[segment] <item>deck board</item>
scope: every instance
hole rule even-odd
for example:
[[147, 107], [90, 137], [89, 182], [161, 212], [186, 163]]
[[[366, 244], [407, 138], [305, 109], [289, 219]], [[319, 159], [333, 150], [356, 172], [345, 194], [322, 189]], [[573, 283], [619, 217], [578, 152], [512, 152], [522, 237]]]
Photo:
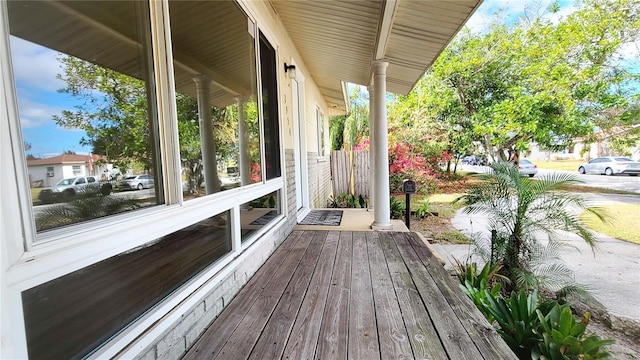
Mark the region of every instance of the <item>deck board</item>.
[[353, 257], [351, 294], [349, 314], [350, 318], [349, 327], [348, 359], [366, 359], [371, 360], [380, 359], [373, 293], [371, 277], [371, 273], [368, 256], [366, 234], [363, 232], [357, 232], [353, 234]]
[[512, 352], [462, 292], [426, 246], [412, 233], [316, 231], [294, 231], [267, 261], [186, 354], [186, 359], [396, 359], [517, 359]]
[[318, 344], [315, 358], [323, 360], [340, 359], [345, 359], [347, 355], [348, 323], [351, 278], [352, 232], [341, 232], [339, 238], [337, 255], [332, 276], [326, 305], [320, 332]]
[[270, 280], [275, 272], [282, 264], [291, 249], [302, 235], [302, 232], [295, 232], [279, 247], [265, 263], [255, 275], [251, 278], [234, 299], [223, 311], [215, 321], [185, 355], [184, 359], [194, 359], [215, 358], [222, 347], [230, 337], [248, 310], [257, 298], [261, 296], [264, 284]]
[[301, 261], [286, 289], [284, 294], [280, 299], [272, 315], [273, 321], [268, 322], [263, 331], [264, 335], [259, 338], [251, 354], [250, 359], [273, 359], [281, 357], [288, 338], [310, 282], [310, 279], [316, 266], [326, 236], [326, 232], [316, 232]]
[[508, 346], [483, 316], [476, 308], [472, 301], [463, 293], [458, 289], [458, 283], [454, 281], [446, 270], [441, 266], [428, 266], [436, 261], [432, 253], [426, 248], [417, 235], [413, 234], [410, 236], [396, 236], [396, 240], [400, 246], [410, 244], [424, 265], [428, 267], [430, 275], [438, 285], [441, 292], [452, 308], [455, 313], [462, 323], [470, 338], [483, 355], [485, 359], [509, 359], [513, 358], [514, 354]]
[[253, 345], [257, 342], [262, 333], [264, 328], [267, 323], [285, 291], [286, 287], [296, 271], [301, 262], [312, 239], [312, 236], [301, 236], [289, 253], [281, 266], [266, 285], [260, 297], [258, 297], [249, 310], [238, 325], [233, 334], [222, 348], [216, 358], [226, 360], [243, 359], [247, 359], [253, 349]]
[[383, 233], [381, 242], [396, 291], [397, 297], [408, 334], [408, 338], [411, 343], [415, 358], [420, 359], [442, 359], [448, 356], [442, 344], [439, 340], [439, 336], [426, 309], [409, 271], [393, 238], [393, 234]]
[[324, 312], [332, 276], [338, 246], [339, 232], [330, 232], [327, 236], [314, 274], [312, 278], [294, 325], [292, 332], [295, 336], [290, 337], [284, 351], [283, 359], [310, 359], [314, 358]]
[[413, 358], [411, 347], [394, 287], [381, 244], [382, 239], [382, 234], [375, 232], [369, 233], [368, 246], [375, 303], [375, 308], [378, 327], [378, 333], [381, 357], [383, 359], [401, 359]]

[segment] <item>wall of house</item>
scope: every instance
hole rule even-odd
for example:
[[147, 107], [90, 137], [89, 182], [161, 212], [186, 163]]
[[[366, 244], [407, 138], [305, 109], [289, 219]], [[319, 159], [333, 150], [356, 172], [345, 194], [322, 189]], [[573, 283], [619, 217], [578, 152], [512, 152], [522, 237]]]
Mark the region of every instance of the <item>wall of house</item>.
[[[28, 170], [31, 182], [42, 181], [42, 187], [50, 187], [56, 184], [60, 180], [64, 178], [63, 171], [63, 166], [60, 164], [55, 164], [53, 165], [33, 165], [28, 167]], [[54, 176], [50, 178], [47, 174], [47, 167], [53, 167]]]
[[309, 152], [307, 155], [307, 160], [310, 164], [314, 164], [314, 166], [310, 166], [309, 171], [309, 186], [311, 205], [315, 208], [326, 208], [328, 198], [332, 195], [332, 191], [330, 162], [327, 157], [319, 157], [317, 152]]
[[[2, 200], [0, 206], [0, 244], [2, 248], [0, 267], [1, 312], [2, 316], [0, 358], [25, 358], [27, 353], [21, 295], [25, 291], [137, 248], [203, 219], [207, 216], [227, 211], [237, 218], [240, 203], [251, 201], [251, 194], [267, 190], [280, 191], [284, 216], [269, 225], [260, 237], [245, 244], [235, 239], [233, 254], [217, 262], [189, 281], [91, 356], [151, 359], [178, 359], [209, 324], [241, 289], [246, 282], [291, 232], [296, 223], [296, 187], [294, 174], [293, 129], [291, 110], [291, 84], [283, 70], [282, 63], [295, 60], [297, 68], [305, 77], [305, 113], [307, 157], [309, 165], [309, 194], [312, 206], [323, 207], [330, 192], [329, 162], [326, 157], [318, 156], [316, 109], [327, 113], [326, 105], [312, 78], [306, 74], [305, 66], [282, 25], [267, 2], [241, 2], [243, 8], [276, 47], [278, 72], [281, 151], [283, 169], [282, 178], [255, 185], [247, 190], [238, 189], [232, 194], [218, 196], [215, 201], [204, 197], [183, 203], [168, 195], [165, 203], [140, 212], [95, 220], [88, 225], [73, 226], [41, 239], [33, 228], [34, 216], [28, 193], [28, 170], [22, 149], [19, 126], [9, 58], [7, 29], [0, 29], [0, 65], [1, 75], [0, 98], [7, 112], [0, 113], [1, 136], [0, 149], [1, 156]], [[74, 176], [71, 165], [64, 169], [55, 167], [55, 179]], [[175, 179], [165, 179], [165, 186], [173, 186], [180, 175], [168, 173]], [[7, 17], [5, 4], [0, 4], [0, 18], [4, 24]], [[32, 177], [37, 178], [46, 166], [33, 170]], [[118, 231], [109, 231], [114, 220], [119, 224]], [[156, 9], [158, 3], [152, 1], [152, 8]], [[160, 117], [171, 117], [167, 111]], [[82, 172], [86, 175], [86, 167], [82, 164]], [[325, 136], [328, 144], [328, 127]]]

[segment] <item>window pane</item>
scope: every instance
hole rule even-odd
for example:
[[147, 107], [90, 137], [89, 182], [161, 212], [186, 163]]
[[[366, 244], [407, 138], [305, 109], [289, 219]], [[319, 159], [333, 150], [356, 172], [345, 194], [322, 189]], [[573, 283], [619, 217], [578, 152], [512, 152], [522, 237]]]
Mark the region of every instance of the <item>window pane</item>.
[[[18, 100], [20, 120], [24, 141], [37, 230], [41, 231], [152, 205], [162, 203], [162, 190], [147, 190], [134, 196], [120, 193], [114, 182], [123, 174], [150, 173], [160, 177], [157, 154], [157, 122], [154, 116], [154, 86], [149, 59], [149, 15], [145, 2], [131, 1], [7, 1], [12, 55]], [[86, 182], [86, 176], [95, 176], [99, 183]]]
[[214, 193], [227, 189], [262, 181], [260, 158], [260, 143], [256, 86], [255, 42], [248, 30], [248, 19], [236, 3], [228, 1], [187, 2], [180, 1], [169, 1], [170, 9], [178, 117], [178, 121], [183, 188], [185, 198]]
[[316, 109], [316, 114], [318, 129], [318, 156], [322, 157], [326, 155], [325, 136], [325, 130], [326, 122], [324, 116], [320, 111], [319, 109]]
[[260, 35], [260, 59], [262, 86], [262, 97], [263, 103], [264, 125], [265, 157], [266, 165], [266, 180], [281, 177], [280, 150], [279, 124], [276, 71], [277, 67], [275, 50], [261, 32]]
[[29, 359], [63, 359], [80, 358], [110, 338], [198, 273], [231, 251], [231, 238], [230, 213], [227, 211], [168, 235], [138, 248], [113, 257], [25, 291], [22, 295]]
[[280, 191], [276, 191], [263, 196], [241, 205], [241, 237], [243, 242], [249, 238], [260, 229], [274, 220], [281, 214], [280, 199]]

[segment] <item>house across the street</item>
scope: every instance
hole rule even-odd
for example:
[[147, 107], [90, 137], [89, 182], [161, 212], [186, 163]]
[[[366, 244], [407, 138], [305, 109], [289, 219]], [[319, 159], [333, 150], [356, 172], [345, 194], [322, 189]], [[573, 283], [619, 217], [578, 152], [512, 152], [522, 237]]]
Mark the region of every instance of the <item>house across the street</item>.
[[68, 154], [61, 154], [63, 155], [45, 158], [32, 158], [27, 160], [29, 182], [32, 187], [50, 187], [54, 185], [62, 179], [80, 176], [94, 176], [100, 180], [107, 180], [108, 175], [113, 168], [112, 164], [106, 163], [106, 157], [99, 155], [92, 154], [88, 155]]

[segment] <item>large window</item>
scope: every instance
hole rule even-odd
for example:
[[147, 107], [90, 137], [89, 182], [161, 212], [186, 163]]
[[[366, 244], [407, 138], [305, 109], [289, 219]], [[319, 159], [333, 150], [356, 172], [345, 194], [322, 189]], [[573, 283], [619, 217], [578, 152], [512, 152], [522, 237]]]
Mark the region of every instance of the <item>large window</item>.
[[[151, 174], [158, 181], [161, 174], [158, 162], [157, 121], [154, 115], [154, 88], [149, 49], [149, 14], [144, 1], [9, 1], [8, 8], [11, 46], [21, 125], [31, 186], [32, 204], [38, 232], [114, 214], [163, 203], [162, 189], [145, 189], [134, 194], [122, 191], [117, 182], [125, 175]], [[62, 172], [42, 171], [42, 164], [61, 167]], [[85, 176], [98, 179], [100, 184], [88, 183]]]
[[184, 198], [188, 199], [262, 181], [261, 153], [257, 93], [255, 41], [248, 29], [248, 18], [233, 1], [206, 1], [198, 2], [170, 1], [170, 10], [176, 91], [176, 103], [178, 111], [178, 122]]
[[182, 229], [146, 245], [111, 258], [30, 289], [22, 293], [29, 359], [65, 359], [80, 358], [115, 334], [204, 268], [231, 251], [231, 229], [228, 211]]
[[[25, 253], [40, 252], [20, 268], [32, 282], [21, 283], [22, 310], [29, 358], [82, 358], [106, 343], [120, 352], [122, 343], [115, 335], [144, 337], [149, 322], [160, 323], [175, 301], [191, 295], [179, 292], [184, 285], [207, 281], [202, 275], [223, 268], [282, 217], [283, 203], [276, 50], [234, 1], [173, 1], [153, 3], [153, 15], [147, 1], [14, 1], [6, 2], [20, 121], [29, 176], [38, 244], [26, 239]], [[172, 77], [162, 69], [174, 68], [175, 93], [166, 88]], [[168, 4], [169, 19], [159, 16]], [[157, 20], [160, 28], [151, 28], [151, 19]], [[173, 59], [165, 59], [164, 50], [173, 54]], [[177, 118], [171, 110], [174, 100]]]

